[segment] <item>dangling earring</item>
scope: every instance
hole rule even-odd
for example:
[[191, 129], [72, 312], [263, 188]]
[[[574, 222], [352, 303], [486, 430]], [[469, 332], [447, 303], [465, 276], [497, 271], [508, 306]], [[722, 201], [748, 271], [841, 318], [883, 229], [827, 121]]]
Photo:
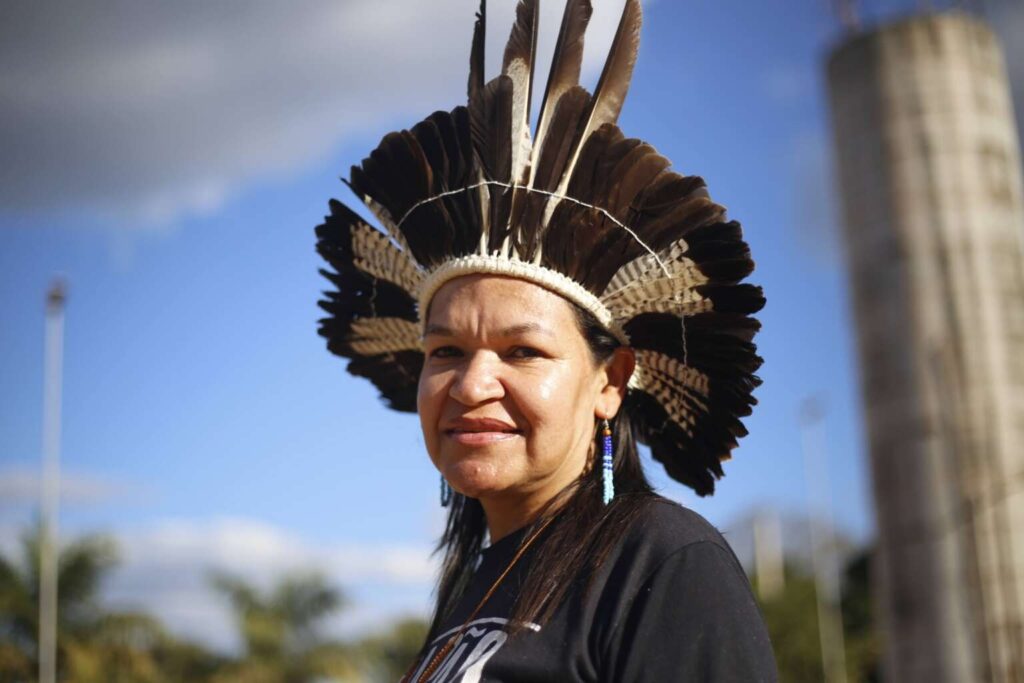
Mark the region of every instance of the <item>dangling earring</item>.
[[609, 423], [606, 419], [602, 421], [602, 472], [603, 494], [603, 501], [605, 505], [609, 504], [614, 496], [613, 461], [612, 431]]
[[453, 491], [443, 475], [440, 476], [440, 502], [442, 507], [448, 507], [452, 501]]

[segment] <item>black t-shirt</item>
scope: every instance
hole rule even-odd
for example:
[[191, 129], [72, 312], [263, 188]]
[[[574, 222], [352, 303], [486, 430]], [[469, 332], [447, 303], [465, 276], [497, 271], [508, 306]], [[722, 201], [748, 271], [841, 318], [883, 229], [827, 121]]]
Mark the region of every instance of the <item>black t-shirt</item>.
[[[529, 569], [533, 548], [522, 557], [428, 681], [446, 683], [557, 681], [651, 682], [655, 681], [732, 682], [777, 681], [776, 667], [766, 629], [743, 570], [722, 536], [700, 515], [659, 497], [648, 505], [598, 571], [589, 591], [572, 589], [546, 625], [528, 624], [511, 639], [504, 629], [519, 586]], [[412, 680], [460, 627], [516, 553], [526, 531], [521, 529], [487, 548], [472, 582], [449, 619], [434, 634]]]

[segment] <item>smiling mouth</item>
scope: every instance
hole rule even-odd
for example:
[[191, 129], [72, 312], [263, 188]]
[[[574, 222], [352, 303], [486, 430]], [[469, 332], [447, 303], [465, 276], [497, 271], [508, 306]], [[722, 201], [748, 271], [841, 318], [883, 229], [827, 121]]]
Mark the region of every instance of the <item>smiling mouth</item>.
[[466, 445], [482, 445], [499, 442], [511, 439], [521, 435], [521, 430], [509, 429], [504, 430], [490, 429], [471, 430], [467, 429], [450, 429], [444, 430], [444, 434], [455, 442]]

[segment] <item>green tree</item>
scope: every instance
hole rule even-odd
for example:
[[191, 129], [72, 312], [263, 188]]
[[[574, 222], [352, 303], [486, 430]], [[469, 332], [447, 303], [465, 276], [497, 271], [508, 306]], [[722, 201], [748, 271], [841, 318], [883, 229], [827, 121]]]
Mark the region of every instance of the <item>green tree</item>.
[[358, 669], [355, 656], [345, 645], [321, 641], [317, 631], [323, 619], [342, 607], [344, 601], [340, 590], [329, 586], [322, 575], [314, 573], [300, 574], [286, 577], [269, 591], [261, 592], [240, 578], [224, 573], [214, 573], [211, 580], [214, 587], [227, 598], [234, 614], [244, 648], [244, 658], [218, 673], [214, 680], [218, 683], [245, 681], [249, 683], [303, 683], [328, 677], [349, 679]]
[[[36, 526], [22, 536], [22, 557], [17, 559], [0, 556], [0, 643], [0, 679], [15, 681], [29, 680], [35, 677], [37, 668], [39, 623], [38, 614], [40, 583], [40, 554], [41, 540], [40, 527]], [[101, 579], [116, 563], [116, 551], [113, 543], [103, 536], [90, 536], [79, 539], [60, 550], [58, 561], [58, 604], [57, 611], [58, 667], [65, 671], [69, 651], [88, 641], [103, 614], [97, 596]]]
[[[416, 656], [426, 635], [426, 623], [412, 619], [400, 621], [384, 632], [353, 643], [323, 640], [318, 633], [324, 619], [344, 607], [342, 592], [329, 586], [321, 575], [310, 573], [286, 577], [270, 590], [263, 593], [235, 576], [215, 573], [211, 582], [228, 600], [238, 625], [245, 653], [237, 658], [218, 656], [200, 646], [173, 638], [155, 618], [142, 613], [104, 610], [98, 592], [104, 579], [116, 563], [116, 548], [110, 539], [97, 535], [81, 538], [61, 549], [58, 564], [58, 678], [76, 683], [298, 683], [333, 681], [396, 681]], [[20, 558], [0, 557], [0, 681], [16, 683], [35, 681], [38, 663], [39, 528], [34, 528], [23, 536]]]
[[402, 677], [418, 655], [427, 636], [428, 625], [424, 620], [416, 618], [409, 618], [398, 621], [382, 633], [365, 638], [358, 643], [357, 648], [362, 657], [365, 673], [368, 679], [374, 681], [397, 681]]
[[873, 598], [871, 589], [870, 572], [872, 549], [866, 548], [854, 555], [845, 567], [841, 602], [846, 645], [847, 668], [852, 681], [860, 681], [864, 683], [876, 683], [881, 680], [880, 666], [881, 650], [881, 640], [879, 632], [875, 625]]
[[778, 667], [780, 680], [795, 683], [817, 683], [823, 680], [823, 672], [818, 631], [818, 620], [815, 588], [813, 579], [787, 567], [786, 582], [782, 591], [771, 599], [761, 601], [761, 607], [773, 646]]
[[[813, 578], [794, 567], [787, 566], [785, 586], [781, 593], [769, 600], [759, 600], [773, 646], [779, 669], [780, 680], [796, 683], [817, 683], [823, 679], [815, 585]], [[841, 601], [847, 675], [850, 683], [876, 683], [879, 679], [880, 642], [874, 622], [869, 577], [870, 550], [866, 549], [852, 556], [843, 569]]]
[[[155, 618], [139, 613], [104, 610], [99, 599], [99, 590], [104, 579], [116, 564], [116, 547], [110, 539], [99, 535], [92, 535], [76, 540], [60, 550], [58, 562], [58, 587], [57, 634], [59, 679], [79, 683], [163, 683], [204, 680], [220, 663], [219, 659], [200, 647], [181, 642], [170, 636]], [[17, 683], [35, 680], [38, 666], [38, 606], [40, 579], [40, 529], [36, 527], [23, 534], [21, 558], [0, 557], [0, 680]]]

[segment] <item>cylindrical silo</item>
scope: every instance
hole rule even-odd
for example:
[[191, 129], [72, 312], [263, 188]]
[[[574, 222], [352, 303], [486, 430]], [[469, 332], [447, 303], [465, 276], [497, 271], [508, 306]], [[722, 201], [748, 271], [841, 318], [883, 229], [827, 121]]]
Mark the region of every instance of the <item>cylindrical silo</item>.
[[886, 680], [902, 682], [1024, 681], [1024, 219], [1020, 151], [1003, 60], [994, 33], [979, 19], [957, 12], [912, 17], [847, 37], [829, 56], [828, 80], [866, 419], [879, 538], [876, 571], [884, 636]]

